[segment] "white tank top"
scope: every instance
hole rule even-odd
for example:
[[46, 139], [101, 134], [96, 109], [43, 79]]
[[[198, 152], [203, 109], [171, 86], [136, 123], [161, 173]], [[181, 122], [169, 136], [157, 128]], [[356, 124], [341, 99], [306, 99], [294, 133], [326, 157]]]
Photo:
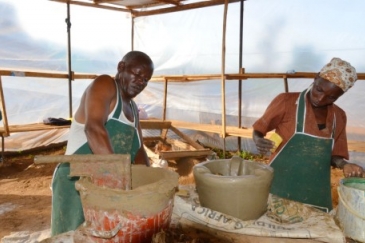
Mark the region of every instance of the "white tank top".
[[[80, 123], [74, 119], [73, 119], [69, 130], [67, 146], [65, 154], [68, 155], [74, 154], [74, 152], [84, 144], [87, 142], [87, 138], [84, 130], [85, 126], [85, 124]], [[134, 122], [129, 121], [124, 114], [123, 109], [118, 120], [126, 124], [136, 127], [136, 120], [137, 118], [135, 114], [134, 118]], [[119, 92], [118, 87], [116, 87], [117, 93], [117, 100], [112, 112], [108, 115], [108, 120], [112, 118], [115, 112], [119, 102], [118, 95], [119, 97]]]

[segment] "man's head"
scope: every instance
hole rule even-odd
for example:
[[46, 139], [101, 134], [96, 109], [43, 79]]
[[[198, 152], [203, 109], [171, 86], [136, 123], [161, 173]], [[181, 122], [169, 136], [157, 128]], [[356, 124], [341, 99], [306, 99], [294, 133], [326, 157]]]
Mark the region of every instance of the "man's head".
[[154, 69], [154, 65], [150, 57], [146, 54], [142, 52], [138, 51], [132, 51], [128, 52], [118, 64], [118, 72], [116, 76], [116, 79], [121, 88], [122, 93], [123, 97], [132, 99], [140, 93], [147, 85], [153, 74]]
[[339, 58], [334, 58], [320, 70], [319, 75], [320, 77], [329, 81], [335, 84], [335, 85], [339, 87], [345, 92], [350, 88], [353, 86], [357, 79], [357, 76], [355, 68], [349, 63]]

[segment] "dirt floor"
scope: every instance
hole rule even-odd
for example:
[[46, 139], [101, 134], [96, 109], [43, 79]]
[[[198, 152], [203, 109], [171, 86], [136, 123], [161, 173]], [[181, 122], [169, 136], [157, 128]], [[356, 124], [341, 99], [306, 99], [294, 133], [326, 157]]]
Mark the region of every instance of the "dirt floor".
[[[57, 164], [47, 164], [37, 165], [32, 162], [35, 155], [63, 155], [65, 151], [65, 145], [62, 144], [55, 147], [50, 147], [45, 149], [5, 155], [5, 159], [0, 166], [0, 239], [14, 232], [23, 231], [28, 231], [33, 232], [45, 230], [50, 228], [51, 196], [50, 185], [54, 169]], [[169, 167], [173, 167], [180, 176], [179, 184], [189, 184], [194, 182], [192, 174], [192, 167], [202, 160], [185, 158], [178, 161], [169, 162]], [[332, 183], [334, 202], [335, 207], [338, 202], [337, 190], [336, 189], [339, 181], [342, 177], [342, 171], [333, 168], [332, 173]], [[202, 235], [196, 237], [202, 239], [199, 241], [183, 241], [186, 242], [214, 242], [204, 238], [208, 237]]]
[[55, 164], [49, 164], [35, 165], [33, 161], [34, 155], [50, 155], [48, 154], [60, 155], [64, 154], [65, 149], [63, 145], [57, 147], [39, 151], [29, 151], [29, 153], [6, 154], [0, 168], [0, 239], [12, 232], [25, 231], [40, 231], [50, 228], [51, 194], [50, 185]]

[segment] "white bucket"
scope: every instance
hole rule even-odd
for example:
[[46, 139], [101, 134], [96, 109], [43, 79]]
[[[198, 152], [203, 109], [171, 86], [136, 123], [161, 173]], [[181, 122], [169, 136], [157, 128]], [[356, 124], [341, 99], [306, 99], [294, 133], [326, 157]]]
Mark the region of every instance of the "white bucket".
[[341, 180], [338, 188], [339, 202], [336, 215], [345, 236], [357, 241], [365, 242], [365, 183], [365, 179], [359, 178], [346, 178]]

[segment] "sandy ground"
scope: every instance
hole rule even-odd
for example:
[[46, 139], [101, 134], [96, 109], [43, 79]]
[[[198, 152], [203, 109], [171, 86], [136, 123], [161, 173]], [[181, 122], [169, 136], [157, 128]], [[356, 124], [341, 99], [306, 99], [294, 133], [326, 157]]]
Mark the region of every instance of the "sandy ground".
[[5, 160], [1, 163], [0, 170], [0, 239], [12, 232], [25, 231], [38, 231], [45, 230], [50, 228], [51, 194], [50, 185], [55, 164], [39, 165], [35, 165], [33, 162], [34, 155], [42, 155], [55, 154], [59, 155], [64, 154], [64, 146], [40, 151], [31, 151], [28, 153], [24, 153], [5, 155]]
[[[47, 164], [37, 165], [32, 162], [35, 155], [63, 155], [66, 147], [62, 145], [55, 148], [49, 148], [39, 151], [32, 151], [25, 153], [6, 155], [5, 161], [0, 164], [0, 239], [14, 232], [24, 231], [35, 232], [50, 229], [51, 197], [50, 185], [54, 169], [57, 164]], [[202, 160], [185, 158], [178, 161], [169, 162], [169, 167], [173, 168], [180, 175], [179, 184], [189, 184], [194, 182], [192, 174], [192, 167]], [[333, 199], [335, 207], [338, 202], [338, 198], [336, 189], [339, 181], [342, 177], [342, 171], [336, 169], [332, 169], [332, 177]], [[183, 241], [186, 242], [214, 242], [211, 240], [207, 241], [207, 235], [199, 235], [200, 239], [205, 239], [205, 241]]]

